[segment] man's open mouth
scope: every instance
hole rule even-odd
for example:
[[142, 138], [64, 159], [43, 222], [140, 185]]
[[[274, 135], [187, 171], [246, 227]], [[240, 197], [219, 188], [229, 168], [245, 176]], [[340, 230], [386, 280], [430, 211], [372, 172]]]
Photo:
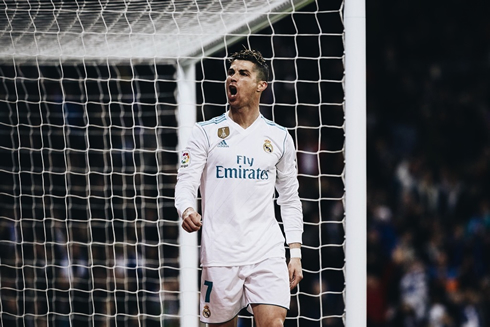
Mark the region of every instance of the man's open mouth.
[[237, 90], [236, 86], [231, 86], [233, 85], [229, 86], [229, 90], [231, 95], [235, 95], [237, 94]]

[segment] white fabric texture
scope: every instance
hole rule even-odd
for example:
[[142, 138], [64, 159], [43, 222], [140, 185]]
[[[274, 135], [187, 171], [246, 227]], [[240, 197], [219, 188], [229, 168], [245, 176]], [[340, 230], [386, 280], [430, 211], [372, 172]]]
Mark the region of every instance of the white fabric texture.
[[257, 263], [267, 258], [278, 257], [285, 257], [284, 242], [285, 240], [275, 216], [273, 198], [276, 189], [278, 193], [277, 203], [281, 206], [281, 214], [287, 243], [302, 243], [303, 221], [301, 204], [298, 192], [298, 185], [294, 143], [287, 130], [260, 115], [252, 125], [245, 129], [235, 123], [226, 113], [207, 121], [198, 123], [194, 126], [191, 139], [182, 154], [175, 194], [175, 204], [180, 216], [187, 207], [192, 207], [196, 200], [199, 186], [203, 202], [201, 210], [202, 217], [201, 266], [235, 266]]

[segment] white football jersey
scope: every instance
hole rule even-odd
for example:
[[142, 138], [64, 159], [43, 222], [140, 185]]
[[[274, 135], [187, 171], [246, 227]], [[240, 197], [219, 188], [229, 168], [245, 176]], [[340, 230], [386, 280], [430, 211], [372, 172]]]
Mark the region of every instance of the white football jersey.
[[175, 194], [175, 204], [180, 216], [187, 207], [194, 207], [199, 185], [202, 198], [202, 217], [201, 264], [205, 266], [237, 266], [257, 263], [267, 258], [285, 256], [284, 244], [285, 240], [275, 216], [273, 198], [275, 188], [279, 195], [277, 201], [280, 206], [287, 244], [302, 242], [303, 220], [301, 204], [298, 193], [298, 185], [294, 143], [290, 135], [286, 129], [260, 115], [252, 125], [245, 129], [236, 123], [226, 113], [207, 121], [195, 124], [190, 141], [181, 155]]

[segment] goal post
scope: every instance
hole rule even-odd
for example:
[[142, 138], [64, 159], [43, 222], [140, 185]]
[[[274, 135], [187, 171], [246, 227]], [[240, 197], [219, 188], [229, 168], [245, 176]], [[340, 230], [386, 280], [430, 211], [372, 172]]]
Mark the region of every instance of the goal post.
[[367, 272], [366, 243], [367, 226], [366, 215], [367, 186], [366, 181], [366, 85], [366, 50], [365, 21], [366, 17], [364, 0], [346, 0], [345, 5], [344, 17], [345, 21], [345, 109], [346, 139], [345, 182], [346, 194], [345, 198], [346, 232], [346, 287], [346, 326], [366, 326], [367, 317], [366, 312], [366, 276]]
[[[10, 325], [42, 326], [57, 323], [78, 326], [198, 326], [199, 233], [183, 233], [173, 202], [180, 150], [185, 146], [194, 123], [226, 111], [225, 79], [227, 57], [246, 46], [261, 51], [271, 66], [271, 80], [261, 102], [262, 115], [286, 127], [293, 137], [297, 150], [300, 193], [305, 215], [303, 254], [304, 279], [294, 291], [285, 327], [317, 327], [325, 325], [356, 327], [365, 325], [365, 236], [365, 17], [363, 0], [269, 0], [67, 1], [6, 1], [0, 4], [0, 177], [4, 182], [0, 186], [0, 319]], [[241, 311], [242, 326], [254, 326], [250, 316]]]
[[[180, 234], [179, 238], [180, 248], [180, 272], [179, 276], [180, 294], [180, 307], [181, 325], [193, 327], [198, 325], [198, 321], [196, 318], [196, 310], [198, 310], [198, 266], [199, 258], [197, 233], [186, 233], [181, 227], [179, 230]], [[189, 139], [193, 125], [196, 121], [196, 109], [195, 64], [188, 64], [184, 66], [177, 64], [177, 102], [179, 106], [177, 120], [179, 128], [178, 133], [178, 151], [182, 151]], [[193, 206], [197, 209], [197, 203]]]

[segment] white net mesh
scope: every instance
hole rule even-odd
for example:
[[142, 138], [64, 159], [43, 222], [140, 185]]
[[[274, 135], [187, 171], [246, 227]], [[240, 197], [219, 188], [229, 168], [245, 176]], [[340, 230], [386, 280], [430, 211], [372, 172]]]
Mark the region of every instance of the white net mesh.
[[187, 0], [161, 1], [142, 0], [132, 1], [49, 1], [31, 0], [29, 1], [4, 1], [4, 32], [0, 38], [0, 43], [7, 45], [0, 50], [0, 55], [14, 55], [19, 58], [60, 59], [85, 60], [107, 58], [130, 58], [134, 60], [152, 58], [167, 60], [171, 59], [191, 57], [201, 52], [223, 47], [223, 35], [233, 39], [244, 37], [252, 32], [277, 20], [290, 10], [292, 5], [298, 6], [311, 1], [307, 0], [245, 0], [209, 0], [191, 1]]
[[[342, 178], [344, 169], [343, 50], [342, 1], [315, 1], [300, 9], [303, 1], [73, 1], [4, 1], [0, 13], [0, 115], [0, 274], [0, 320], [7, 326], [180, 326], [179, 281], [179, 221], [172, 203], [177, 167], [177, 64], [196, 64], [197, 120], [208, 119], [227, 110], [224, 90], [225, 58], [245, 46], [260, 50], [271, 65], [272, 81], [262, 100], [262, 114], [288, 128], [297, 145], [300, 190], [305, 216], [303, 257], [304, 279], [294, 292], [286, 326], [343, 326], [344, 306], [344, 186]], [[253, 326], [251, 318], [243, 311], [240, 326]]]

